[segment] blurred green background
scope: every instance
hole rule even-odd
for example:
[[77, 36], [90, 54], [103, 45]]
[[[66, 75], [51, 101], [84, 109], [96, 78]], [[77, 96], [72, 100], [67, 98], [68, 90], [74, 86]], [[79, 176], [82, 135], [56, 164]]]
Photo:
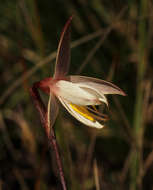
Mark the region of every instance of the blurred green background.
[[[153, 60], [153, 0], [82, 0], [57, 0], [53, 1], [47, 0], [6, 0], [0, 3], [0, 119], [0, 190], [20, 189], [25, 190], [53, 190], [62, 189], [59, 178], [57, 168], [54, 152], [48, 150], [47, 140], [44, 131], [40, 122], [40, 118], [34, 106], [28, 90], [33, 83], [53, 74], [56, 51], [62, 29], [68, 18], [73, 14], [71, 39], [72, 45], [70, 74], [77, 74], [89, 76], [111, 81], [125, 91], [128, 96], [124, 97], [114, 95], [114, 96], [109, 95], [109, 116], [110, 120], [105, 124], [105, 128], [101, 130], [93, 129], [85, 126], [74, 119], [61, 107], [55, 126], [56, 135], [60, 150], [66, 180], [68, 189], [75, 190], [128, 190], [145, 189], [149, 190], [153, 189], [153, 92], [152, 84], [153, 68], [152, 62]], [[43, 100], [47, 103], [48, 97], [41, 93]]]

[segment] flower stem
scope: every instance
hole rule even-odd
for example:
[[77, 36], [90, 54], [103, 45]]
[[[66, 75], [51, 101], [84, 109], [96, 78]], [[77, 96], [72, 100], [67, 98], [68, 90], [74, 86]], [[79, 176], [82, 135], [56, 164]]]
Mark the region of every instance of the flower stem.
[[51, 143], [53, 148], [55, 152], [56, 158], [56, 160], [58, 167], [60, 178], [63, 189], [63, 190], [67, 190], [65, 180], [63, 171], [62, 164], [60, 156], [58, 147], [55, 134], [54, 129], [53, 127], [51, 133], [52, 134], [48, 137], [49, 143], [49, 144]]
[[37, 89], [37, 84], [34, 84], [32, 88], [30, 89], [30, 93], [32, 97], [36, 108], [39, 113], [42, 125], [45, 130], [45, 132], [48, 138], [48, 142], [51, 147], [51, 144], [55, 153], [56, 159], [56, 160], [59, 172], [61, 182], [63, 189], [63, 190], [67, 190], [66, 186], [66, 182], [65, 182], [63, 170], [62, 166], [62, 162], [60, 156], [57, 143], [55, 134], [54, 129], [54, 128], [51, 129], [51, 133], [49, 129], [50, 129], [50, 126], [48, 126], [47, 115], [47, 110], [41, 98]]

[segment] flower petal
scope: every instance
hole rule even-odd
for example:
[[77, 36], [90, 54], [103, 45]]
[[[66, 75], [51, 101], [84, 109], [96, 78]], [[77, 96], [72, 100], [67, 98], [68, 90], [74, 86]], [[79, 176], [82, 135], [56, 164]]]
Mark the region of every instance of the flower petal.
[[102, 80], [90, 77], [83, 76], [71, 75], [73, 76], [69, 76], [69, 80], [73, 83], [80, 83], [85, 84], [98, 90], [100, 92], [98, 93], [107, 94], [117, 94], [125, 96], [126, 95], [120, 88], [113, 84], [104, 80]]
[[[56, 98], [53, 94], [50, 93], [48, 104], [47, 111], [47, 117], [48, 125], [49, 127], [53, 127], [54, 124], [59, 111], [59, 107], [57, 103]], [[50, 129], [49, 130], [50, 132]]]
[[55, 78], [61, 77], [67, 74], [69, 68], [70, 60], [70, 25], [72, 18], [71, 16], [68, 21], [67, 21], [65, 25], [62, 33], [60, 39], [57, 52], [56, 61], [54, 77]]
[[88, 111], [85, 107], [81, 106], [79, 106], [72, 104], [65, 100], [60, 97], [58, 97], [63, 106], [64, 106], [71, 115], [84, 124], [88, 126], [100, 129], [104, 127], [104, 125], [103, 125], [95, 119], [91, 113], [89, 112]]
[[77, 84], [79, 87], [87, 92], [88, 92], [93, 95], [97, 97], [97, 98], [100, 102], [104, 102], [108, 107], [108, 103], [107, 99], [104, 94], [100, 91], [98, 90], [100, 89], [96, 90], [98, 89], [93, 86], [86, 83], [77, 83]]
[[56, 92], [56, 96], [60, 96], [63, 99], [68, 100], [66, 101], [73, 103], [71, 104], [83, 105], [81, 106], [90, 105], [96, 105], [101, 104], [96, 93], [91, 93], [91, 92], [79, 87], [80, 86], [76, 83], [73, 83], [68, 81], [62, 80], [61, 80], [56, 83], [56, 86], [58, 90]]

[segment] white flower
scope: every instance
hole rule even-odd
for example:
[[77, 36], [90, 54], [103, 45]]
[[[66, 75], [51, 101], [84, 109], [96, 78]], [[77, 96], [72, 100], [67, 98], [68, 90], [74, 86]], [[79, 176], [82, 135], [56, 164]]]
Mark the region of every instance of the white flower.
[[58, 48], [56, 61], [55, 72], [53, 78], [47, 78], [41, 81], [36, 84], [39, 88], [50, 95], [48, 106], [48, 119], [50, 120], [50, 124], [53, 125], [57, 116], [58, 112], [58, 105], [56, 99], [57, 98], [70, 114], [78, 120], [88, 126], [98, 128], [103, 128], [103, 122], [107, 119], [106, 115], [99, 113], [95, 106], [104, 103], [108, 106], [107, 97], [104, 95], [109, 94], [117, 94], [125, 96], [125, 94], [120, 88], [113, 84], [109, 82], [102, 80], [84, 76], [67, 76], [68, 71], [70, 62], [70, 24], [72, 16], [67, 22], [62, 32]]

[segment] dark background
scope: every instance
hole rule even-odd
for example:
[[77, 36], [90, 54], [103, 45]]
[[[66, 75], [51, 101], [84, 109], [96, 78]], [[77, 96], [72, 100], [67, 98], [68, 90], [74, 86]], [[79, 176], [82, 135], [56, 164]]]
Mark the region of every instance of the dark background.
[[[62, 189], [60, 184], [54, 152], [48, 150], [47, 140], [43, 129], [41, 125], [39, 116], [34, 106], [28, 91], [34, 82], [38, 81], [53, 74], [55, 59], [55, 52], [57, 48], [62, 29], [68, 18], [73, 14], [71, 40], [73, 47], [71, 53], [71, 59], [70, 74], [77, 74], [91, 76], [110, 81], [117, 85], [127, 93], [126, 97], [114, 95], [108, 95], [109, 105], [109, 109], [108, 113], [110, 120], [105, 124], [105, 128], [101, 130], [93, 129], [83, 125], [70, 116], [62, 106], [54, 127], [56, 132], [57, 139], [60, 149], [68, 189], [75, 190], [115, 190], [128, 189], [133, 190], [140, 189], [153, 189], [153, 117], [153, 93], [152, 84], [153, 68], [152, 64], [153, 58], [153, 2], [150, 0], [73, 0], [57, 0], [53, 1], [47, 0], [7, 0], [0, 3], [0, 189], [8, 190], [12, 189], [33, 190]], [[48, 99], [47, 95], [41, 94], [46, 104]]]

